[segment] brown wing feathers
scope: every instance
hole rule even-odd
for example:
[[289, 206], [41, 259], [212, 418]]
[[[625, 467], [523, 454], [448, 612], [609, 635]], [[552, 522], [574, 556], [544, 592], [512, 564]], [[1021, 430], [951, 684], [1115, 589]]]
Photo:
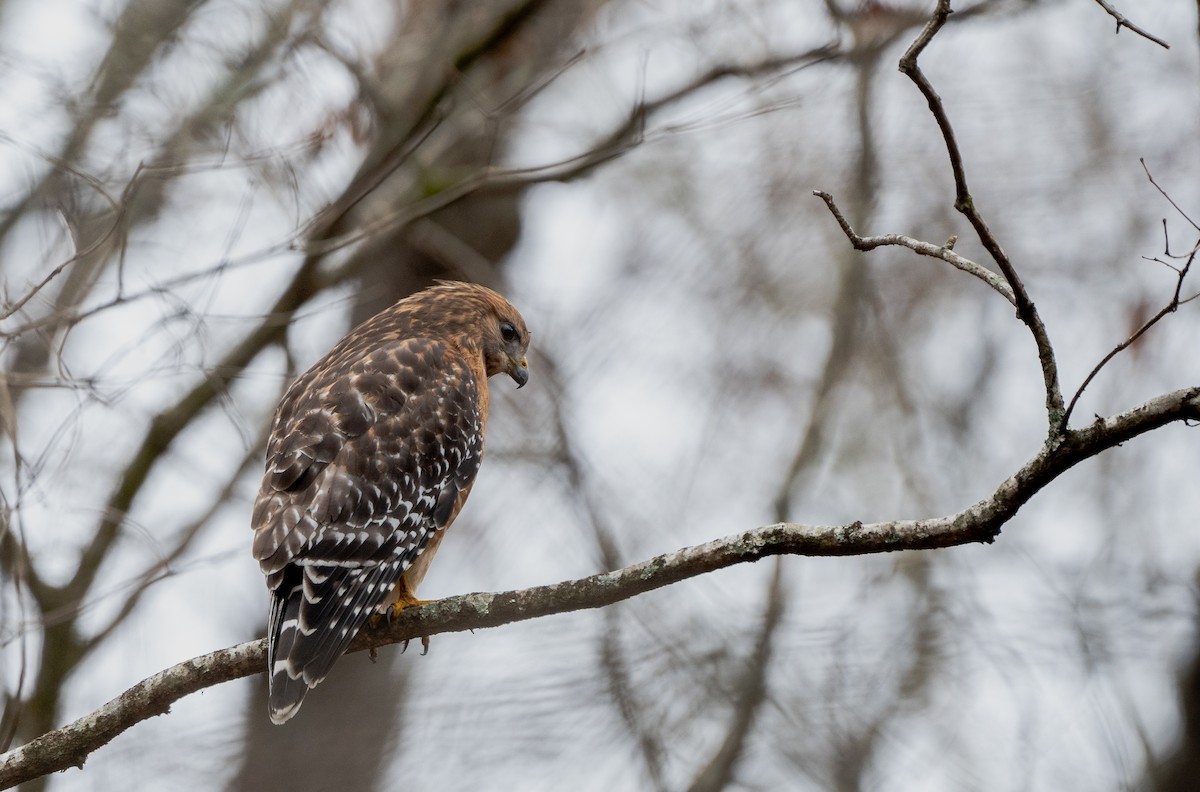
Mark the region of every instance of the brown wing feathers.
[[279, 406], [268, 445], [265, 478], [255, 507], [253, 552], [267, 578], [272, 597], [269, 631], [270, 710], [273, 721], [283, 723], [295, 713], [308, 689], [316, 685], [436, 535], [453, 521], [473, 482], [481, 460], [487, 400], [486, 378], [503, 358], [487, 345], [500, 337], [502, 322], [519, 323], [520, 342], [506, 353], [524, 380], [524, 350], [529, 338], [519, 314], [495, 292], [465, 284], [442, 284], [401, 302], [357, 328], [292, 385]]

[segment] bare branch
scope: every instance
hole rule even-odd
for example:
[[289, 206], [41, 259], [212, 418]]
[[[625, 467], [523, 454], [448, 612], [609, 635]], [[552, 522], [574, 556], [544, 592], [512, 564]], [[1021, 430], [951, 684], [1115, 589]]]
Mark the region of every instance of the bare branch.
[[[1187, 222], [1196, 230], [1200, 232], [1200, 225], [1190, 217], [1158, 183], [1149, 170], [1144, 158], [1138, 158], [1149, 181], [1156, 189]], [[1165, 230], [1165, 219], [1164, 221], [1164, 232]]]
[[1119, 35], [1119, 30], [1123, 27], [1140, 36], [1166, 49], [1170, 49], [1170, 44], [1163, 39], [1152, 34], [1135, 24], [1131, 22], [1111, 5], [1107, 0], [1095, 0], [1107, 13], [1115, 19], [1116, 23], [1116, 31]]
[[109, 547], [119, 536], [124, 516], [141, 490], [156, 460], [164, 454], [180, 433], [224, 391], [226, 383], [237, 376], [267, 347], [280, 342], [286, 337], [287, 327], [295, 313], [315, 295], [351, 277], [358, 262], [352, 261], [328, 271], [320, 272], [320, 259], [309, 255], [294, 274], [291, 281], [257, 325], [223, 356], [204, 379], [172, 406], [155, 416], [136, 454], [121, 473], [119, 482], [110, 497], [96, 531], [81, 555], [79, 565], [71, 580], [56, 592], [57, 604], [81, 602], [91, 586]]
[[26, 149], [47, 161], [62, 172], [72, 175], [93, 188], [97, 194], [101, 196], [108, 205], [112, 214], [112, 221], [105, 230], [98, 234], [94, 240], [52, 269], [42, 280], [35, 284], [23, 295], [4, 307], [0, 314], [0, 321], [7, 319], [18, 311], [64, 271], [71, 264], [89, 255], [107, 241], [116, 231], [122, 222], [129, 190], [136, 181], [137, 173], [130, 181], [125, 194], [119, 200], [110, 194], [101, 180], [94, 176], [30, 145], [19, 143], [8, 134], [0, 133], [0, 142]]
[[783, 580], [782, 559], [777, 557], [768, 587], [766, 601], [759, 634], [738, 688], [741, 695], [735, 703], [728, 732], [720, 747], [690, 785], [689, 792], [720, 792], [730, 786], [734, 779], [737, 763], [745, 751], [745, 747], [761, 706], [767, 698], [768, 690], [767, 680], [774, 641], [786, 608], [786, 594]]
[[[1133, 344], [1152, 327], [1167, 315], [1178, 310], [1179, 306], [1193, 300], [1197, 295], [1192, 295], [1186, 298], [1181, 297], [1184, 282], [1200, 250], [1200, 241], [1193, 245], [1192, 249], [1186, 256], [1171, 254], [1166, 220], [1164, 217], [1163, 226], [1165, 250], [1164, 255], [1175, 259], [1186, 258], [1184, 265], [1178, 268], [1159, 259], [1153, 259], [1172, 269], [1177, 275], [1176, 285], [1170, 300], [1158, 313], [1145, 322], [1125, 340], [1115, 347], [1101, 359], [1087, 376], [1074, 394], [1064, 413], [1064, 426], [1066, 425], [1078, 401], [1086, 389], [1104, 366], [1118, 354]], [[1200, 228], [1163, 188], [1155, 180], [1143, 158], [1138, 159], [1149, 181], [1177, 212], [1182, 217], [1194, 228], [1200, 232]]]
[[604, 610], [605, 620], [605, 630], [599, 642], [599, 662], [607, 682], [607, 691], [631, 736], [637, 744], [643, 760], [647, 777], [645, 781], [646, 787], [657, 792], [664, 792], [669, 788], [664, 780], [663, 759], [665, 753], [662, 737], [646, 725], [643, 702], [634, 687], [620, 639], [623, 611], [614, 606]]
[[547, 182], [567, 182], [580, 178], [657, 136], [666, 136], [675, 133], [675, 128], [662, 130], [656, 135], [646, 135], [645, 124], [649, 117], [693, 95], [708, 86], [729, 78], [756, 78], [771, 74], [788, 74], [806, 67], [837, 58], [840, 51], [830, 45], [802, 52], [767, 58], [748, 64], [722, 64], [711, 68], [680, 87], [654, 100], [639, 102], [624, 121], [617, 125], [583, 153], [554, 163], [526, 168], [485, 167], [443, 190], [342, 233], [336, 233], [339, 221], [331, 215], [343, 216], [348, 209], [342, 206], [335, 207], [316, 221], [332, 233], [313, 233], [302, 246], [307, 256], [323, 255], [432, 214], [474, 193], [512, 191]]
[[[547, 182], [568, 182], [584, 176], [646, 142], [679, 132], [675, 127], [647, 136], [644, 130], [646, 118], [689, 97], [708, 86], [728, 78], [756, 78], [771, 74], [784, 75], [840, 56], [833, 45], [764, 59], [748, 64], [724, 64], [713, 67], [682, 86], [657, 99], [639, 103], [624, 120], [587, 151], [561, 161], [528, 168], [484, 167], [441, 191], [391, 210], [340, 234], [341, 219], [376, 183], [348, 188], [347, 195], [297, 230], [288, 240], [268, 246], [226, 266], [240, 267], [289, 250], [302, 251], [308, 258], [317, 258], [427, 217], [475, 193], [514, 191]], [[8, 331], [4, 335], [17, 336], [53, 321], [77, 322], [89, 316], [136, 299], [153, 296], [209, 275], [208, 270], [165, 281], [134, 295], [122, 295], [84, 310], [59, 311], [53, 319], [37, 319]], [[431, 135], [442, 119], [436, 113], [428, 125], [416, 131], [396, 159], [403, 161]], [[131, 180], [125, 191], [129, 193], [143, 171], [183, 173], [210, 168], [210, 164], [145, 166]], [[36, 289], [5, 309], [0, 320], [14, 314], [34, 295]], [[97, 246], [98, 242], [62, 263], [46, 280], [51, 281], [61, 270]], [[117, 205], [124, 212], [124, 202]]]
[[171, 704], [184, 696], [215, 684], [247, 676], [263, 668], [265, 661], [265, 639], [238, 645], [175, 665], [138, 683], [102, 707], [67, 726], [42, 736], [4, 755], [0, 770], [0, 788], [9, 788], [23, 782], [73, 766], [81, 766], [89, 754], [135, 723], [168, 712]]
[[[957, 513], [936, 518], [829, 526], [776, 523], [663, 555], [612, 572], [524, 590], [466, 594], [407, 609], [389, 623], [362, 632], [351, 647], [351, 652], [402, 642], [422, 636], [487, 628], [551, 615], [604, 607], [698, 575], [775, 555], [840, 556], [949, 547], [978, 542], [992, 543], [1002, 527], [1032, 496], [1076, 464], [1135, 437], [1174, 422], [1200, 420], [1200, 390], [1199, 386], [1164, 394], [1124, 413], [1101, 419], [1081, 430], [1065, 430], [1060, 443], [1048, 444], [985, 499]], [[265, 663], [265, 640], [260, 639], [189, 660], [147, 678], [94, 712], [0, 757], [0, 789], [84, 762], [89, 754], [138, 722], [167, 712], [171, 703], [197, 690], [262, 671]]]
[[133, 582], [133, 589], [107, 624], [98, 630], [85, 641], [84, 650], [90, 651], [99, 645], [132, 614], [144, 594], [153, 584], [170, 576], [173, 565], [183, 557], [220, 509], [226, 506], [234, 496], [238, 485], [242, 478], [261, 458], [269, 431], [269, 422], [263, 422], [262, 430], [256, 440], [250, 444], [239, 465], [228, 479], [222, 489], [212, 500], [207, 509], [179, 533], [172, 548], [161, 558], [146, 569]]
[[[64, 141], [58, 154], [44, 157], [53, 167], [13, 207], [8, 207], [0, 219], [0, 240], [6, 239], [19, 220], [39, 201], [53, 194], [65, 173], [81, 177], [82, 172], [74, 167], [85, 150], [93, 132], [103, 119], [107, 118], [120, 99], [149, 68], [163, 48], [171, 44], [177, 32], [186, 25], [200, 4], [194, 2], [162, 4], [154, 0], [138, 0], [126, 4], [115, 24], [109, 48], [88, 89], [86, 100], [75, 115], [71, 131]], [[85, 176], [84, 180], [97, 187], [95, 180]], [[102, 188], [99, 193], [108, 199]]]
[[[870, 291], [866, 269], [850, 254], [839, 260], [829, 325], [831, 339], [819, 377], [813, 385], [805, 422], [789, 464], [773, 501], [774, 518], [782, 523], [791, 516], [793, 498], [799, 498], [797, 490], [815, 468], [826, 442], [832, 416], [842, 401], [833, 397], [850, 370], [855, 369], [864, 334], [860, 316]], [[856, 79], [855, 95], [857, 151], [851, 171], [853, 192], [859, 199], [856, 203], [858, 222], [866, 224], [872, 215], [873, 202], [867, 199], [880, 178], [871, 109], [879, 49], [865, 48], [854, 60]]]
[[912, 80], [925, 98], [944, 139], [956, 187], [955, 208], [967, 218], [1012, 289], [1018, 315], [1030, 330], [1036, 344], [1043, 375], [1050, 437], [1060, 437], [1066, 429], [1063, 420], [1065, 410], [1053, 348], [1046, 329], [1020, 278], [1004, 250], [977, 209], [967, 184], [965, 169], [954, 131], [940, 97], [918, 65], [919, 56], [945, 24], [952, 11], [949, 0], [939, 0], [934, 15], [899, 61], [899, 70]]
[[830, 193], [814, 189], [813, 194], [824, 201], [854, 248], [861, 251], [869, 251], [884, 246], [903, 246], [921, 255], [940, 259], [965, 272], [981, 280], [999, 293], [1011, 304], [1016, 305], [1013, 289], [1001, 277], [985, 267], [954, 252], [952, 246], [956, 238], [952, 237], [947, 244], [940, 246], [898, 234], [863, 237], [857, 234], [836, 205]]
[[1078, 401], [1085, 390], [1104, 366], [1118, 354], [1133, 344], [1152, 327], [1167, 315], [1176, 311], [1180, 305], [1189, 300], [1181, 300], [1182, 287], [1200, 248], [1200, 241], [1193, 248], [1183, 267], [1177, 270], [1177, 283], [1171, 300], [1156, 314], [1144, 323], [1125, 340], [1116, 346], [1101, 359], [1087, 376], [1077, 390], [1068, 405], [1064, 417], [1064, 424], [1068, 421]]

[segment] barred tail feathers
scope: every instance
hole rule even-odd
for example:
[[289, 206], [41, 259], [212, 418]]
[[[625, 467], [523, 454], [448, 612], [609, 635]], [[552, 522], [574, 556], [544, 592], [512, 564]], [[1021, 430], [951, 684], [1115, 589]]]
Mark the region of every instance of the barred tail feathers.
[[345, 567], [314, 565], [289, 565], [280, 584], [273, 594], [270, 616], [268, 662], [269, 684], [268, 706], [272, 722], [282, 724], [295, 715], [308, 691], [324, 679], [364, 624], [387, 597], [406, 565], [398, 558], [370, 567]]

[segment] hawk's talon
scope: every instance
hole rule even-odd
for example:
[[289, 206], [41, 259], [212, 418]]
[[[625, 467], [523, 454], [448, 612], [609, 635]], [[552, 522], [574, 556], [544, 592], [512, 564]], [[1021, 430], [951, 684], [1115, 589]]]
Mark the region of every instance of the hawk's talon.
[[[420, 640], [423, 648], [420, 656], [425, 656], [428, 654], [430, 645], [430, 636], [421, 636]], [[405, 639], [402, 644], [401, 653], [405, 653], [410, 643], [411, 639]]]
[[[380, 605], [375, 618], [383, 620], [387, 625], [403, 611], [408, 608], [429, 604], [433, 600], [421, 600], [416, 598], [409, 589], [406, 583], [402, 581], [395, 593], [395, 602]], [[421, 636], [422, 656], [428, 655], [430, 640], [429, 636]], [[400, 650], [402, 654], [406, 652], [412, 638], [404, 640]]]

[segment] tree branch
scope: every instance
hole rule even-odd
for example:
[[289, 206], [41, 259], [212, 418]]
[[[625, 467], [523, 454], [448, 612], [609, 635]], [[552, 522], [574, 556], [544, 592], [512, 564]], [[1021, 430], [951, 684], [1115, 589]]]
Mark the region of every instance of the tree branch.
[[[576, 580], [516, 591], [466, 594], [407, 609], [388, 624], [362, 632], [351, 647], [351, 652], [397, 643], [421, 636], [494, 627], [524, 620], [606, 606], [702, 574], [775, 555], [838, 556], [951, 547], [976, 542], [991, 543], [1008, 520], [1041, 489], [1076, 464], [1135, 437], [1177, 421], [1200, 421], [1200, 390], [1200, 385], [1164, 394], [1122, 414], [1100, 419], [1080, 430], [1064, 430], [1062, 443], [1048, 444], [985, 499], [955, 514], [936, 518], [829, 526], [777, 523], [683, 549], [617, 570]], [[90, 714], [0, 756], [0, 789], [73, 766], [81, 766], [89, 754], [138, 722], [169, 711], [171, 703], [197, 690], [260, 672], [265, 666], [265, 640], [260, 639], [191, 659], [149, 677]]]
[[1077, 403], [1086, 389], [1104, 366], [1118, 354], [1133, 344], [1162, 319], [1170, 313], [1174, 313], [1185, 300], [1181, 299], [1183, 284], [1200, 250], [1200, 242], [1198, 242], [1189, 254], [1183, 267], [1177, 270], [1177, 281], [1172, 297], [1165, 306], [1145, 322], [1126, 339], [1111, 350], [1097, 363], [1078, 388], [1067, 406], [1064, 421], [1068, 421]]
[[997, 239], [977, 209], [967, 183], [964, 163], [952, 125], [939, 95], [918, 65], [919, 56], [945, 24], [951, 13], [950, 0], [939, 0], [934, 15], [899, 61], [899, 70], [911, 79], [925, 98], [943, 137], [949, 158], [956, 189], [955, 208], [966, 217], [1012, 289], [1018, 316], [1030, 331], [1036, 344], [1044, 380], [1046, 408], [1051, 438], [1059, 438], [1067, 431], [1064, 421], [1065, 409], [1054, 352], [1047, 330], [1014, 267]]
[[[1068, 404], [1063, 419], [1063, 425], [1067, 425], [1077, 403], [1086, 389], [1104, 366], [1118, 354], [1133, 344], [1162, 319], [1169, 314], [1176, 312], [1180, 305], [1195, 299], [1196, 294], [1183, 299], [1182, 292], [1184, 282], [1200, 250], [1200, 241], [1196, 242], [1189, 253], [1182, 255], [1175, 255], [1170, 252], [1170, 241], [1165, 217], [1163, 221], [1164, 245], [1164, 256], [1173, 259], [1186, 259], [1181, 268], [1157, 258], [1152, 259], [1175, 271], [1177, 280], [1173, 295], [1166, 305], [1155, 315], [1145, 322], [1126, 339], [1115, 347], [1098, 362], [1078, 388]], [[1188, 216], [1163, 187], [1157, 183], [1143, 158], [1139, 160], [1149, 181], [1178, 214], [1196, 230], [1200, 232], [1200, 226]]]
[[1118, 11], [1106, 0], [1095, 0], [1116, 22], [1116, 31], [1119, 35], [1119, 30], [1123, 27], [1138, 35], [1143, 37], [1152, 42], [1157, 44], [1165, 49], [1170, 49], [1170, 44], [1163, 39], [1152, 34], [1135, 24], [1131, 22], [1122, 14]]
[[768, 699], [768, 677], [775, 638], [786, 608], [786, 588], [783, 581], [782, 560], [777, 557], [767, 592], [767, 599], [758, 636], [738, 686], [738, 697], [734, 704], [728, 732], [718, 749], [691, 783], [687, 792], [720, 792], [732, 786], [738, 762], [746, 751], [747, 741], [754, 726], [763, 703]]
[[[801, 52], [770, 57], [748, 64], [721, 64], [713, 67], [683, 85], [656, 99], [639, 102], [623, 120], [580, 154], [552, 163], [524, 168], [484, 167], [442, 190], [341, 232], [337, 223], [328, 220], [331, 233], [313, 234], [301, 245], [307, 255], [325, 255], [431, 214], [478, 192], [502, 192], [550, 182], [564, 183], [586, 176], [599, 167], [642, 145], [650, 138], [644, 127], [650, 117], [694, 95], [708, 86], [730, 78], [749, 79], [774, 74], [786, 74], [840, 57], [840, 51], [832, 44]], [[673, 129], [665, 129], [659, 135], [672, 135]]]
[[263, 422], [257, 438], [249, 444], [239, 465], [205, 511], [179, 532], [174, 541], [174, 546], [133, 581], [133, 589], [122, 603], [116, 614], [103, 626], [83, 642], [83, 652], [90, 652], [104, 642], [135, 610], [142, 597], [153, 584], [170, 576], [174, 565], [179, 561], [210, 524], [218, 511], [228, 505], [245, 474], [257, 464], [261, 464], [262, 450], [266, 445], [270, 426], [269, 422]]
[[1015, 297], [1012, 289], [1004, 279], [985, 267], [954, 252], [952, 245], [957, 239], [953, 236], [945, 245], [939, 246], [903, 235], [897, 234], [863, 237], [857, 234], [836, 205], [831, 195], [825, 191], [814, 190], [813, 194], [824, 201], [854, 248], [861, 251], [869, 251], [882, 246], [903, 246], [921, 255], [940, 259], [965, 272], [981, 280], [1004, 297], [1011, 304], [1016, 305]]

